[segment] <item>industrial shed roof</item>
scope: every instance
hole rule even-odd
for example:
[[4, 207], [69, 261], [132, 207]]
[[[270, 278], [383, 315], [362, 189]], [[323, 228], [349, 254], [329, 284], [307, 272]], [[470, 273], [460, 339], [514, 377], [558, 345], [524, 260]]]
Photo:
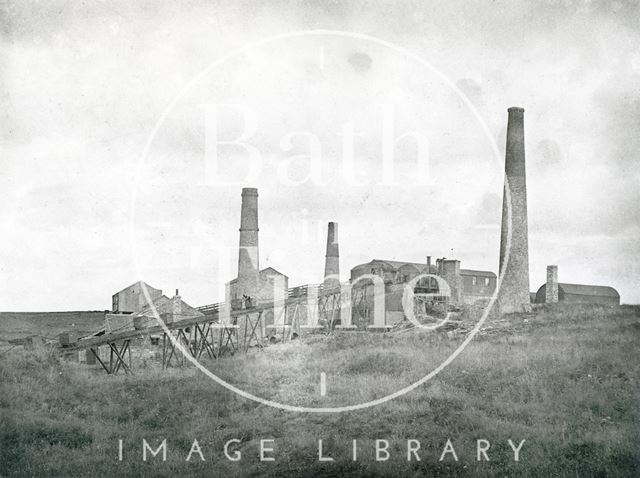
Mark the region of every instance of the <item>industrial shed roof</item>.
[[[400, 267], [408, 265], [413, 266], [420, 270], [426, 268], [426, 264], [416, 263], [410, 262], [406, 262], [390, 260], [383, 260], [375, 259], [368, 263], [369, 264], [378, 263], [382, 263], [386, 264], [395, 269], [399, 269]], [[367, 265], [366, 263], [361, 265]]]
[[[425, 263], [405, 262], [392, 260], [384, 260], [374, 259], [368, 263], [358, 265], [352, 268], [352, 270], [370, 266], [375, 264], [388, 266], [389, 268], [397, 270], [404, 266], [413, 266], [419, 271], [426, 271], [427, 264]], [[460, 275], [496, 278], [496, 273], [489, 271], [485, 271], [466, 269], [460, 269]], [[437, 271], [436, 266], [432, 264], [431, 267], [431, 272], [434, 273]]]
[[612, 297], [619, 298], [619, 293], [613, 288], [608, 286], [586, 285], [562, 283], [558, 283], [558, 286], [564, 290], [565, 294]]
[[473, 276], [486, 277], [495, 278], [496, 276], [495, 272], [487, 271], [474, 270], [466, 269], [461, 269], [460, 272], [461, 275]]

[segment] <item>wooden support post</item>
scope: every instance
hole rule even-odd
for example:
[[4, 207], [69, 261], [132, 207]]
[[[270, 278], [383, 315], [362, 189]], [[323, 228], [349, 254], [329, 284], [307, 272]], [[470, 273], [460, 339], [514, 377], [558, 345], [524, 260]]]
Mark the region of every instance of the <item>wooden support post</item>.
[[167, 336], [166, 332], [163, 332], [163, 338], [162, 357], [162, 365], [163, 369], [166, 368], [166, 342]]
[[[256, 329], [260, 326], [261, 328], [263, 311], [260, 311], [257, 316], [254, 322], [251, 322], [251, 317], [248, 313], [246, 317], [245, 330], [245, 335], [244, 352], [247, 352], [252, 338], [255, 337], [258, 347], [262, 348], [263, 344], [259, 337], [258, 337], [256, 333]], [[247, 338], [246, 331], [249, 326], [250, 328], [250, 333], [248, 339]]]
[[238, 348], [237, 337], [235, 344], [233, 338], [235, 328], [225, 326], [219, 329], [219, 355], [223, 353], [228, 344], [231, 349], [231, 354], [235, 353]]
[[111, 374], [111, 369], [106, 366], [99, 356], [99, 354], [92, 348], [90, 348], [91, 353], [92, 353], [103, 368], [107, 373], [107, 374]]
[[172, 357], [176, 354], [176, 362], [179, 364], [176, 352], [175, 351], [175, 347], [174, 342], [170, 337], [167, 343], [168, 348], [169, 346], [169, 351], [166, 358], [165, 364], [165, 368], [170, 366]]
[[[120, 369], [122, 367], [126, 374], [132, 374], [131, 363], [131, 358], [129, 346], [130, 344], [130, 340], [125, 340], [123, 343], [121, 348], [119, 350], [115, 343], [111, 342], [108, 344], [111, 350], [111, 358], [115, 357], [115, 364], [113, 364], [111, 369], [114, 376]], [[124, 355], [129, 351], [129, 366], [125, 361]]]
[[197, 360], [201, 356], [203, 351], [206, 351], [209, 357], [213, 359], [217, 358], [213, 345], [212, 341], [209, 341], [209, 336], [211, 329], [210, 323], [200, 325], [196, 325], [195, 328], [196, 343], [194, 347], [194, 356]]

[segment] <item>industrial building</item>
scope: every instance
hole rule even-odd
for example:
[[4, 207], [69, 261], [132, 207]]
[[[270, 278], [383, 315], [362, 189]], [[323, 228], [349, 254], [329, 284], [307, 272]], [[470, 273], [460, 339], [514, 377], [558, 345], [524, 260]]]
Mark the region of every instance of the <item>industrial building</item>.
[[[174, 296], [170, 298], [162, 294], [162, 290], [154, 288], [142, 281], [138, 281], [112, 296], [113, 306], [113, 311], [105, 313], [105, 331], [110, 334], [111, 332], [144, 328], [156, 324], [155, 313], [166, 323], [170, 323], [204, 315], [202, 313], [182, 300], [177, 289]], [[150, 304], [145, 296], [143, 286], [147, 289], [151, 302]]]
[[558, 268], [555, 264], [547, 267], [547, 282], [540, 287], [535, 295], [535, 303], [555, 303], [559, 302], [568, 303], [576, 303], [620, 305], [620, 294], [613, 288], [608, 286], [590, 285], [563, 283], [558, 282]]
[[239, 278], [235, 278], [227, 284], [228, 299], [232, 309], [238, 309], [257, 304], [285, 299], [288, 288], [288, 277], [272, 267], [268, 267], [259, 271], [258, 276], [257, 286], [255, 290], [249, 291], [239, 285]]
[[[460, 261], [445, 258], [437, 259], [435, 267], [428, 256], [426, 263], [406, 262], [375, 259], [365, 264], [358, 265], [351, 269], [351, 283], [357, 286], [359, 277], [366, 275], [374, 275], [380, 277], [390, 290], [399, 285], [401, 290], [408, 283], [420, 275], [430, 274], [439, 276], [447, 280], [451, 289], [450, 294], [450, 302], [457, 304], [465, 303], [470, 304], [482, 299], [489, 299], [495, 291], [497, 284], [497, 278], [495, 272], [466, 269], [460, 269]], [[416, 285], [417, 292], [437, 294], [439, 292], [437, 281], [432, 278], [422, 278]]]
[[[193, 308], [182, 300], [177, 290], [171, 299], [141, 280], [112, 295], [112, 311], [104, 312], [104, 328], [80, 339], [73, 333], [60, 334], [59, 343], [66, 354], [83, 353], [88, 364], [97, 362], [111, 375], [120, 372], [131, 373], [131, 345], [136, 345], [135, 355], [161, 357], [163, 367], [185, 363], [176, 350], [176, 344], [183, 344], [182, 353], [197, 358], [204, 354], [212, 359], [254, 346], [262, 347], [266, 342], [288, 341], [320, 328], [330, 331], [334, 328], [388, 330], [400, 321], [417, 318], [429, 322], [451, 311], [450, 306], [487, 305], [497, 292], [496, 303], [499, 313], [530, 312], [532, 303], [583, 303], [619, 305], [619, 293], [612, 287], [559, 283], [557, 266], [548, 266], [546, 283], [534, 294], [529, 291], [528, 231], [523, 108], [508, 108], [508, 119], [499, 264], [499, 274], [484, 270], [462, 269], [458, 259], [438, 258], [433, 265], [429, 255], [424, 263], [418, 262], [377, 259], [352, 267], [348, 281], [340, 282], [338, 223], [328, 222], [324, 274], [318, 283], [289, 288], [289, 277], [272, 267], [259, 268], [258, 192], [256, 188], [243, 188], [241, 198], [237, 277], [227, 283], [224, 302]], [[156, 315], [164, 321], [162, 327], [157, 323]], [[154, 351], [151, 345], [163, 348]], [[410, 283], [414, 290], [406, 290]]]
[[445, 301], [453, 305], [472, 304], [482, 300], [489, 300], [494, 293], [497, 285], [497, 275], [490, 271], [460, 269], [460, 261], [453, 259], [439, 258], [433, 266], [429, 255], [425, 263], [408, 262], [375, 259], [367, 263], [358, 265], [351, 269], [350, 283], [352, 287], [352, 297], [358, 298], [367, 297], [366, 304], [358, 303], [353, 309], [353, 322], [357, 324], [367, 320], [373, 307], [374, 291], [373, 276], [380, 278], [384, 284], [386, 322], [392, 324], [404, 319], [404, 311], [402, 299], [407, 284], [420, 276], [429, 274], [443, 278], [449, 286], [449, 291], [441, 291], [435, 277], [422, 277], [415, 282], [414, 294], [430, 294], [434, 301]]
[[[231, 311], [284, 302], [301, 294], [326, 295], [347, 287], [349, 295], [342, 299], [350, 301], [352, 322], [364, 326], [370, 319], [375, 294], [373, 276], [380, 278], [384, 288], [385, 326], [404, 319], [403, 295], [407, 284], [422, 275], [429, 274], [445, 280], [449, 290], [442, 290], [435, 277], [423, 277], [415, 283], [414, 293], [456, 306], [488, 301], [498, 291], [497, 305], [501, 313], [526, 312], [531, 310], [532, 297], [529, 286], [528, 231], [525, 154], [524, 143], [524, 108], [510, 107], [508, 113], [500, 250], [499, 269], [502, 282], [498, 290], [498, 277], [491, 271], [461, 268], [460, 260], [439, 258], [432, 265], [430, 255], [424, 263], [378, 259], [351, 268], [349, 282], [341, 285], [339, 277], [338, 223], [328, 222], [324, 275], [320, 285], [307, 285], [289, 289], [289, 277], [272, 267], [260, 269], [259, 255], [258, 190], [254, 188], [242, 188], [241, 199], [237, 277], [226, 284], [225, 305]], [[597, 301], [606, 300], [619, 303], [619, 296], [615, 290], [605, 287], [558, 284], [549, 290], [564, 301]], [[113, 296], [113, 310], [117, 313], [137, 313], [146, 301], [140, 293], [141, 283], [136, 283]], [[151, 298], [163, 310], [169, 306], [161, 291], [147, 286]], [[265, 312], [266, 325], [273, 324], [274, 312]], [[543, 286], [537, 293], [535, 301], [548, 294]], [[189, 313], [197, 312], [185, 303], [178, 307]], [[305, 314], [312, 313], [305, 309]]]
[[[514, 107], [508, 109], [507, 137], [505, 159], [505, 179], [502, 216], [499, 269], [502, 282], [498, 290], [496, 274], [490, 270], [462, 269], [459, 259], [437, 258], [434, 265], [428, 255], [425, 263], [379, 259], [351, 267], [349, 282], [340, 283], [338, 223], [328, 222], [324, 275], [318, 285], [306, 285], [289, 289], [289, 276], [271, 267], [259, 269], [258, 189], [242, 188], [241, 199], [237, 277], [226, 284], [225, 302], [195, 309], [181, 299], [177, 292], [173, 299], [163, 295], [161, 290], [139, 281], [116, 293], [112, 298], [112, 313], [105, 314], [105, 328], [107, 332], [140, 327], [153, 320], [154, 308], [166, 324], [209, 314], [216, 314], [223, 309], [229, 313], [262, 307], [263, 333], [270, 327], [274, 330], [294, 320], [288, 312], [282, 313], [275, 309], [296, 301], [296, 313], [314, 327], [322, 320], [333, 325], [370, 327], [374, 316], [384, 316], [383, 321], [377, 317], [375, 327], [386, 327], [405, 319], [403, 298], [407, 284], [426, 273], [433, 277], [421, 277], [414, 284], [414, 294], [425, 300], [458, 306], [468, 304], [485, 303], [498, 291], [497, 305], [501, 313], [531, 311], [531, 302], [582, 302], [619, 304], [619, 293], [610, 287], [557, 283], [557, 266], [550, 266], [547, 283], [541, 287], [533, 298], [529, 290], [528, 234], [524, 137], [524, 108]], [[384, 314], [375, 303], [381, 284], [384, 291]], [[306, 304], [299, 301], [300, 297], [310, 297]], [[351, 311], [345, 315], [337, 312], [346, 309]], [[142, 292], [145, 287], [149, 297]], [[235, 318], [233, 324], [241, 325]]]
[[[620, 305], [620, 295], [614, 288], [607, 286], [588, 285], [561, 283], [558, 283], [558, 302], [575, 303], [584, 303], [599, 304]], [[546, 284], [543, 284], [537, 291], [535, 299], [535, 303], [545, 303]]]
[[151, 300], [154, 300], [162, 296], [162, 290], [153, 288], [152, 286], [141, 281], [138, 281], [112, 295], [112, 311], [115, 313], [130, 313], [137, 312], [146, 306], [148, 302], [143, 292], [143, 288], [145, 286]]

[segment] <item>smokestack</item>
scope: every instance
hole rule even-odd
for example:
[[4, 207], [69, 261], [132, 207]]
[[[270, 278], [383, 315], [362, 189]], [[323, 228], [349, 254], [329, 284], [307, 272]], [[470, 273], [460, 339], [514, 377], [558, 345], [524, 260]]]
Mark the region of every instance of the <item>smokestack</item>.
[[258, 236], [258, 192], [256, 188], [242, 188], [242, 195], [241, 218], [240, 230], [237, 289], [239, 298], [243, 295], [249, 296], [255, 300], [257, 298], [259, 275]]
[[328, 226], [327, 243], [325, 260], [324, 281], [324, 285], [325, 289], [331, 289], [340, 287], [339, 274], [339, 255], [338, 232], [338, 224], [334, 222], [329, 222]]
[[[505, 183], [503, 199], [499, 269], [501, 280], [499, 287], [498, 305], [501, 313], [526, 312], [531, 310], [529, 283], [528, 239], [525, 154], [524, 145], [524, 124], [523, 117], [524, 109], [519, 107], [510, 107], [508, 111], [508, 120], [505, 163]], [[507, 206], [509, 198], [511, 203], [511, 240], [508, 244], [509, 220]], [[508, 262], [504, 264], [508, 252]]]
[[545, 291], [545, 303], [558, 303], [558, 265], [547, 265], [547, 277]]
[[451, 294], [450, 298], [451, 304], [459, 304], [462, 300], [462, 284], [460, 272], [460, 261], [453, 259], [443, 259], [441, 263], [442, 265], [442, 277], [449, 285]]

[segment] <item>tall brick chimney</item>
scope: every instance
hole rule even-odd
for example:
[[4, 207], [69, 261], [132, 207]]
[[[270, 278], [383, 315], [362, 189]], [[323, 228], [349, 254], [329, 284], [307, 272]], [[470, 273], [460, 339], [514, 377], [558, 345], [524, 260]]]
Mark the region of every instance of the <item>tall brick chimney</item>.
[[258, 192], [256, 188], [242, 188], [242, 196], [239, 248], [237, 291], [239, 297], [246, 295], [256, 300], [259, 283], [258, 224]]
[[[524, 122], [523, 117], [524, 109], [519, 107], [510, 107], [508, 111], [508, 120], [505, 163], [505, 181], [503, 201], [499, 269], [499, 276], [502, 280], [499, 285], [498, 305], [501, 313], [526, 312], [531, 310], [529, 283], [528, 240], [528, 231], [524, 137]], [[507, 205], [509, 198], [511, 202], [511, 236], [510, 245], [508, 240], [509, 220]]]
[[545, 303], [557, 303], [559, 299], [558, 296], [558, 265], [547, 265], [547, 275], [545, 291]]
[[324, 279], [324, 285], [325, 289], [332, 289], [340, 286], [339, 275], [339, 254], [338, 231], [338, 224], [334, 222], [329, 222], [328, 224], [327, 243], [325, 260]]
[[462, 284], [460, 272], [460, 260], [448, 259], [443, 258], [441, 262], [442, 268], [442, 277], [449, 285], [451, 294], [450, 299], [452, 304], [460, 304], [462, 300]]

